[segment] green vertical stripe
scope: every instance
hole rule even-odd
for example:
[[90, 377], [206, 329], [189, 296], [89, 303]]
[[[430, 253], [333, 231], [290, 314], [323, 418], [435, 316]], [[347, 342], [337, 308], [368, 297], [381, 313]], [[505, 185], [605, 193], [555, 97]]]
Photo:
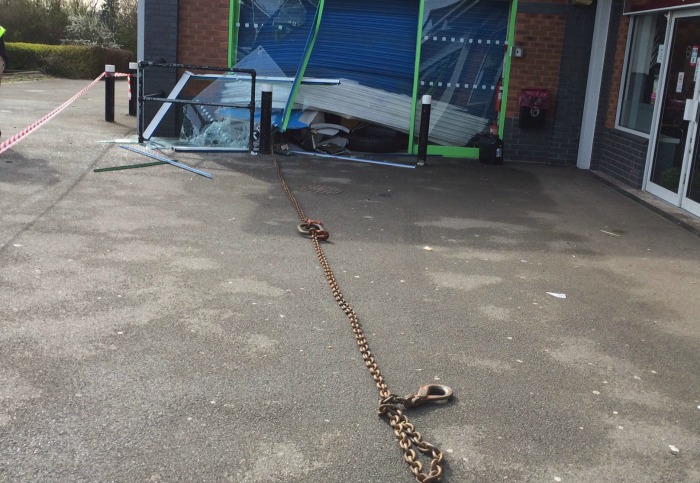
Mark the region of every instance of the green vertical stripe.
[[237, 63], [238, 35], [240, 30], [237, 26], [240, 19], [240, 4], [241, 0], [230, 0], [229, 19], [229, 31], [228, 54], [228, 67], [231, 68]]
[[308, 65], [319, 30], [323, 14], [323, 9], [325, 4], [325, 0], [320, 0], [316, 13], [315, 24], [308, 39], [303, 59], [295, 77], [292, 89], [286, 104], [283, 122], [281, 128], [282, 132], [286, 131], [292, 111], [292, 107], [296, 98], [300, 84], [304, 77], [306, 69]]
[[518, 4], [518, 0], [512, 0], [507, 38], [508, 46], [507, 48], [503, 78], [503, 95], [499, 120], [498, 133], [501, 140], [503, 136], [506, 115], [506, 111], [509, 87], [512, 53], [513, 46], [514, 42], [516, 22], [516, 17]]

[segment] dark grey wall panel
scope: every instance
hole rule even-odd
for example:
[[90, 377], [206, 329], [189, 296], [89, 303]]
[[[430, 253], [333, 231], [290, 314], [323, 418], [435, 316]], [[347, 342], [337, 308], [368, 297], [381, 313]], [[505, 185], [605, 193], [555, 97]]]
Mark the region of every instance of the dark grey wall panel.
[[[176, 63], [178, 48], [178, 0], [139, 0], [144, 2], [144, 55], [142, 60], [146, 61]], [[144, 84], [144, 93], [151, 94], [163, 91], [168, 94], [177, 82], [177, 72], [173, 69], [152, 69], [146, 69]], [[175, 108], [171, 108], [171, 112], [163, 121], [155, 134], [157, 136], [172, 137], [177, 135], [177, 128]], [[146, 103], [144, 108], [146, 124], [147, 125], [161, 106], [155, 103]]]

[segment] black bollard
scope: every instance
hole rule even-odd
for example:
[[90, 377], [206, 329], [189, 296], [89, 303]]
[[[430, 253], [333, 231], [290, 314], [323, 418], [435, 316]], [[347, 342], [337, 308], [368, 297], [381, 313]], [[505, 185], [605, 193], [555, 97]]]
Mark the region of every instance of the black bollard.
[[429, 132], [430, 120], [431, 102], [432, 100], [430, 95], [424, 95], [422, 98], [422, 104], [420, 128], [418, 143], [418, 151], [417, 166], [423, 166], [426, 164], [427, 156], [428, 136]]
[[136, 116], [137, 111], [136, 108], [136, 93], [137, 75], [138, 63], [130, 62], [129, 65], [128, 89], [128, 112], [129, 116]]
[[144, 144], [144, 115], [144, 95], [143, 91], [144, 87], [144, 65], [143, 61], [140, 61], [137, 76], [138, 77], [137, 84], [137, 100], [138, 104], [137, 119], [138, 142], [140, 145]]
[[271, 154], [271, 134], [272, 112], [272, 85], [268, 84], [263, 84], [261, 88], [262, 92], [261, 101], [260, 136], [259, 145], [259, 152], [262, 154]]
[[105, 122], [114, 122], [115, 102], [115, 65], [105, 65]]

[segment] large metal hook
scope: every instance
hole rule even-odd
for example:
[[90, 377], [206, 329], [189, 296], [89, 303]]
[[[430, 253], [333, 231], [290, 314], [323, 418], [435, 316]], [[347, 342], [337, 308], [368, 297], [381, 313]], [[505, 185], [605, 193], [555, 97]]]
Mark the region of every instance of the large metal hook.
[[449, 386], [438, 384], [426, 384], [421, 387], [416, 395], [416, 404], [446, 401], [453, 397], [453, 391]]

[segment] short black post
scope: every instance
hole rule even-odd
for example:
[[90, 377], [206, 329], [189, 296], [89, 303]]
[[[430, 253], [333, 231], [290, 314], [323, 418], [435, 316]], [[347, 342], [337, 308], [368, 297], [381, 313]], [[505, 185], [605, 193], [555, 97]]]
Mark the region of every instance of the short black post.
[[145, 65], [144, 61], [140, 61], [138, 64], [139, 69], [137, 75], [138, 78], [137, 83], [137, 100], [138, 104], [137, 119], [138, 142], [140, 145], [144, 144], [144, 119], [145, 115], [144, 106], [144, 97], [143, 93], [144, 87], [145, 69]]
[[136, 108], [136, 96], [137, 75], [138, 63], [130, 62], [129, 65], [128, 88], [128, 112], [129, 116], [136, 116], [137, 109]]
[[115, 102], [115, 65], [105, 65], [105, 122], [114, 122]]
[[430, 120], [431, 102], [432, 100], [430, 95], [424, 95], [422, 98], [422, 104], [420, 128], [418, 143], [418, 151], [417, 166], [423, 166], [426, 164], [427, 156], [428, 136], [429, 132]]
[[271, 154], [271, 135], [272, 113], [272, 85], [268, 84], [263, 84], [261, 88], [262, 92], [261, 101], [260, 136], [259, 145], [259, 152], [262, 154]]

